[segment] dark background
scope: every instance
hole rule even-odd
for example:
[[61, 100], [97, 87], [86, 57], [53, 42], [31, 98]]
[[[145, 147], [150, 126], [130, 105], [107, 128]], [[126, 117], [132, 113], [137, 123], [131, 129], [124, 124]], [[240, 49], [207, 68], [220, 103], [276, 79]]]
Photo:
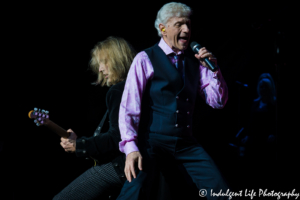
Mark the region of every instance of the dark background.
[[[26, 114], [35, 107], [50, 110], [50, 119], [66, 129], [72, 128], [78, 136], [91, 136], [106, 110], [105, 103], [105, 95], [108, 88], [90, 85], [96, 78], [88, 68], [91, 50], [97, 42], [104, 40], [109, 36], [117, 36], [125, 38], [138, 52], [153, 45], [159, 41], [154, 24], [157, 12], [166, 1], [140, 2], [136, 3], [125, 1], [120, 2], [110, 1], [95, 4], [91, 2], [66, 4], [49, 2], [31, 3], [13, 3], [7, 8], [10, 12], [6, 16], [7, 27], [4, 32], [9, 36], [1, 38], [9, 44], [4, 55], [9, 64], [2, 68], [10, 70], [2, 74], [4, 78], [2, 99], [6, 113], [3, 131], [1, 131], [1, 158], [0, 199], [50, 199], [80, 174], [93, 165], [93, 161], [76, 158], [74, 154], [65, 153], [60, 144], [60, 138], [45, 127], [37, 127]], [[229, 89], [229, 101], [223, 110], [212, 110], [202, 101], [199, 106], [198, 126], [201, 130], [194, 136], [205, 145], [207, 150], [226, 174], [235, 164], [231, 161], [234, 156], [227, 153], [227, 145], [247, 122], [251, 104], [256, 95], [256, 83], [260, 74], [267, 72], [272, 75], [276, 84], [278, 97], [278, 113], [277, 134], [279, 138], [277, 151], [278, 167], [278, 182], [282, 185], [282, 189], [291, 190], [295, 185], [288, 186], [289, 178], [295, 176], [292, 171], [296, 159], [289, 154], [294, 149], [282, 147], [291, 140], [285, 122], [287, 110], [286, 98], [290, 95], [284, 86], [288, 76], [297, 79], [296, 72], [288, 70], [292, 68], [294, 59], [288, 59], [293, 43], [291, 39], [294, 18], [293, 5], [281, 3], [264, 4], [248, 3], [203, 3], [199, 1], [183, 1], [193, 9], [192, 22], [192, 41], [197, 41], [215, 54]], [[235, 83], [237, 81], [247, 84], [247, 88]], [[288, 171], [284, 171], [286, 166], [291, 167]]]

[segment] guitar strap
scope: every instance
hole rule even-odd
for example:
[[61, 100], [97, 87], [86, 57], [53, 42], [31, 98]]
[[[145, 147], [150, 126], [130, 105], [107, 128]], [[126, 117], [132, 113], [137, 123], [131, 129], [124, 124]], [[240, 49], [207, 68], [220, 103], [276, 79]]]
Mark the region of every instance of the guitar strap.
[[[106, 118], [108, 113], [108, 109], [107, 108], [106, 112], [103, 117], [100, 123], [95, 131], [93, 136], [95, 137], [96, 136], [100, 135], [100, 133]], [[89, 157], [92, 158], [94, 161], [94, 166], [96, 166], [98, 161], [98, 160], [94, 158], [91, 156]]]
[[107, 110], [100, 123], [94, 133], [94, 137], [99, 135], [100, 133], [106, 118], [108, 113], [108, 110]]

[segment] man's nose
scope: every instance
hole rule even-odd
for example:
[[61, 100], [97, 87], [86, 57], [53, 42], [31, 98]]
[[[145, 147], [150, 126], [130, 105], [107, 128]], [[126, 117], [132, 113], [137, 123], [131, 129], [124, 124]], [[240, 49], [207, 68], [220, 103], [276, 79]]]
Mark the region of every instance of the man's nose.
[[183, 27], [183, 31], [187, 33], [189, 33], [190, 29], [188, 25], [186, 24], [184, 24]]

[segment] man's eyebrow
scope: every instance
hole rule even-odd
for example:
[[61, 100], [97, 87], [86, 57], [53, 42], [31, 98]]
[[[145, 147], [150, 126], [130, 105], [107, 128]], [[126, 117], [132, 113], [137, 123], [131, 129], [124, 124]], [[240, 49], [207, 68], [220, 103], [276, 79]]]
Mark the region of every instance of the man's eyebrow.
[[174, 24], [174, 25], [179, 24], [188, 23], [189, 24], [191, 22], [190, 19], [181, 19], [183, 20], [176, 21]]

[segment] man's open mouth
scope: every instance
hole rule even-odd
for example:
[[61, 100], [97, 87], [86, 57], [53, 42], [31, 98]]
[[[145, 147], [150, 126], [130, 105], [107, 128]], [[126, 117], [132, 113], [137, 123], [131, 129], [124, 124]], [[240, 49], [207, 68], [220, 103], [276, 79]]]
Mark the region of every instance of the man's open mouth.
[[179, 41], [186, 42], [188, 41], [188, 37], [179, 37]]

